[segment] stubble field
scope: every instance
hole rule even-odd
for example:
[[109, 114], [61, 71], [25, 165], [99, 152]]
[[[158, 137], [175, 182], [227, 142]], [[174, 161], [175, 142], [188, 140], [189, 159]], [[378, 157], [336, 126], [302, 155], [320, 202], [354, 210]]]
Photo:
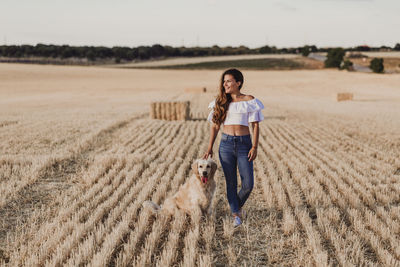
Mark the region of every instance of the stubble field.
[[[0, 64], [0, 265], [13, 266], [196, 266], [395, 266], [400, 265], [400, 101], [400, 76], [341, 72], [334, 70], [296, 71], [243, 71], [245, 78], [243, 93], [251, 94], [263, 101], [265, 121], [261, 122], [258, 155], [254, 163], [255, 187], [245, 207], [247, 215], [241, 228], [233, 228], [225, 193], [225, 181], [218, 157], [219, 135], [214, 146], [214, 157], [218, 163], [216, 194], [212, 203], [214, 212], [211, 217], [190, 217], [178, 215], [170, 218], [152, 215], [140, 206], [143, 201], [149, 199], [159, 204], [176, 191], [189, 175], [191, 163], [206, 151], [210, 124], [206, 120], [208, 103], [215, 97], [220, 71], [134, 70], [78, 67]], [[192, 120], [187, 121], [149, 120], [149, 102], [165, 101], [190, 100]], [[336, 102], [333, 95], [341, 91], [354, 93], [354, 102]], [[184, 93], [185, 87], [207, 87], [208, 93]]]

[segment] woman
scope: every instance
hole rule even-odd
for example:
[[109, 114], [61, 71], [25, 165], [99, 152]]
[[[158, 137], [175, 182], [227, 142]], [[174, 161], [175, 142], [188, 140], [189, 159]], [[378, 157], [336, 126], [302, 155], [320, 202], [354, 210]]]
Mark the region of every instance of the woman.
[[[253, 167], [253, 160], [257, 157], [257, 152], [259, 133], [259, 122], [264, 119], [263, 115], [261, 111], [264, 107], [262, 103], [257, 99], [250, 95], [245, 95], [240, 92], [244, 81], [242, 73], [236, 69], [228, 69], [222, 75], [219, 89], [219, 93], [216, 99], [208, 105], [212, 109], [207, 119], [213, 124], [210, 128], [210, 137], [208, 149], [202, 158], [213, 157], [213, 145], [221, 125], [224, 125], [219, 150], [219, 156], [226, 182], [227, 197], [234, 220], [234, 226], [239, 226], [242, 222], [242, 213], [241, 209], [249, 196], [254, 184]], [[237, 194], [237, 168], [238, 166], [242, 184], [241, 189]], [[251, 123], [253, 131], [253, 144], [250, 136], [249, 123]]]

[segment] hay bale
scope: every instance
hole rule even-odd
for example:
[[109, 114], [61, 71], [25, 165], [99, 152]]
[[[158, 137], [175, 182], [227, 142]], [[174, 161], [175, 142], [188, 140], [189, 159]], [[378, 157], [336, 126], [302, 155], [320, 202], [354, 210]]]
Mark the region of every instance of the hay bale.
[[168, 108], [170, 107], [168, 107], [169, 103], [168, 102], [164, 102], [163, 104], [164, 106], [163, 115], [163, 119], [165, 120], [169, 120], [168, 116], [169, 116]]
[[181, 102], [180, 101], [177, 105], [177, 119], [180, 120], [184, 120], [183, 111], [183, 103]]
[[159, 106], [158, 113], [158, 117], [157, 115], [156, 119], [162, 119], [162, 111], [163, 107], [162, 102], [157, 102], [158, 108]]
[[192, 87], [188, 88], [185, 88], [184, 92], [185, 91], [187, 93], [206, 93], [207, 91], [206, 87]]
[[166, 102], [161, 102], [161, 119], [166, 120]]
[[353, 100], [353, 94], [351, 93], [337, 93], [336, 98], [336, 100], [339, 102], [340, 101]]
[[156, 117], [156, 104], [157, 103], [154, 102], [150, 103], [150, 117], [151, 119], [155, 119]]
[[155, 102], [156, 111], [155, 114], [155, 119], [157, 119], [161, 118], [161, 103], [159, 102]]
[[177, 120], [177, 109], [176, 111], [177, 105], [179, 103], [175, 102], [172, 102], [171, 105], [171, 120]]
[[180, 102], [179, 105], [179, 119], [182, 120], [189, 120], [190, 118], [190, 102], [188, 101], [184, 101], [186, 102]]
[[166, 109], [165, 111], [166, 115], [164, 116], [166, 116], [166, 120], [171, 120], [171, 104], [170, 102], [166, 102], [165, 105]]
[[189, 100], [184, 102], [153, 102], [149, 105], [151, 105], [150, 110], [150, 118], [154, 119], [171, 120], [189, 120], [190, 118], [190, 104]]

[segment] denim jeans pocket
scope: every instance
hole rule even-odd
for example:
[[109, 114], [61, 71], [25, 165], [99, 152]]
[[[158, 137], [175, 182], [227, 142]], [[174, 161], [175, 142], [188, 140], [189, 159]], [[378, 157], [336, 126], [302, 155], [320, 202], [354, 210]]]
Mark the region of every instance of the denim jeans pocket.
[[221, 140], [219, 147], [219, 150], [228, 150], [231, 146], [229, 142], [227, 141]]

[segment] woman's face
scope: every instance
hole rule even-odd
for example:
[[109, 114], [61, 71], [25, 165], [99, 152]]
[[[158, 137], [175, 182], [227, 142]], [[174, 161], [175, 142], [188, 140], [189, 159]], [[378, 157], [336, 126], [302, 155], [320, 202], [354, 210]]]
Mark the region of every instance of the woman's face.
[[225, 76], [224, 74], [223, 88], [224, 86], [225, 92], [226, 94], [237, 93], [239, 90], [240, 82], [236, 82], [235, 78], [231, 75], [230, 74], [226, 74]]

